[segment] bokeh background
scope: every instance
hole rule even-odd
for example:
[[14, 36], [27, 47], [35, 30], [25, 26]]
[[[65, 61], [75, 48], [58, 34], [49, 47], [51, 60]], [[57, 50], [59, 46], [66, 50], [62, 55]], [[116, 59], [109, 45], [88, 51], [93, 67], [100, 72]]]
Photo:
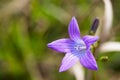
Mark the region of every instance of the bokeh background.
[[[68, 71], [61, 73], [58, 72], [61, 61], [64, 54], [61, 54], [52, 50], [47, 47], [47, 43], [48, 43], [55, 40], [60, 38], [69, 37], [68, 34], [68, 25], [73, 15], [74, 16], [75, 16], [78, 21], [79, 27], [80, 25], [81, 34], [84, 35], [88, 34], [94, 18], [99, 17], [99, 18], [101, 22], [104, 16], [104, 4], [102, 0], [0, 0], [0, 80], [75, 80], [75, 79], [74, 75], [70, 72]], [[115, 52], [103, 53], [98, 53], [97, 62], [98, 62], [99, 70], [95, 73], [97, 74], [96, 78], [98, 78], [95, 80], [120, 80], [120, 52], [118, 51], [113, 51]], [[120, 41], [120, 9], [120, 0], [111, 0], [113, 7], [113, 21], [110, 38], [107, 40], [111, 41], [113, 40], [116, 41]], [[108, 60], [106, 61], [101, 61], [100, 58], [102, 56], [108, 56]]]

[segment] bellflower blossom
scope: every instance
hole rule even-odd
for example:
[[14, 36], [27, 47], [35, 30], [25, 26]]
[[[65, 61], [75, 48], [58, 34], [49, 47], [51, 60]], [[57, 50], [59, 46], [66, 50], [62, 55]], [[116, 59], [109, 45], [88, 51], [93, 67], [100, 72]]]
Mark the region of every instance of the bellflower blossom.
[[81, 61], [79, 62], [85, 67], [92, 70], [96, 70], [98, 69], [97, 64], [94, 57], [91, 52], [90, 49], [91, 44], [92, 44], [98, 40], [98, 37], [88, 35], [81, 37], [79, 27], [76, 19], [74, 18], [76, 17], [72, 17], [72, 21], [71, 19], [68, 30], [70, 38], [67, 38], [59, 39], [48, 44], [47, 46], [50, 48], [59, 52], [66, 53], [64, 58], [63, 59], [60, 67], [59, 72], [65, 71], [72, 67], [77, 61]]

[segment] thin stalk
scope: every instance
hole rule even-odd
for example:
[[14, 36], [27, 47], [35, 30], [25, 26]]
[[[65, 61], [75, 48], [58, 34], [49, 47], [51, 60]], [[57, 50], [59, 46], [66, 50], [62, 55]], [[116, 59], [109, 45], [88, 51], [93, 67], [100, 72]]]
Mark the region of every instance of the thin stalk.
[[[96, 33], [99, 23], [99, 19], [98, 18], [94, 18], [96, 19], [94, 20], [90, 30], [89, 35], [94, 35]], [[87, 80], [98, 80], [97, 77], [96, 72], [95, 71], [87, 70], [86, 79]], [[95, 51], [99, 43], [99, 41], [97, 41], [96, 44], [91, 46], [91, 50], [93, 54], [93, 55], [96, 59], [96, 52]]]

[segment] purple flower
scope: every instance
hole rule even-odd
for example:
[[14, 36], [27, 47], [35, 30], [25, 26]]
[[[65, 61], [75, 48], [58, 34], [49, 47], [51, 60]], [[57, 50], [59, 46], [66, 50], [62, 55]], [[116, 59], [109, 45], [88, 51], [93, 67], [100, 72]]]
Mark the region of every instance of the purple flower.
[[59, 72], [65, 71], [69, 69], [71, 67], [78, 61], [80, 61], [81, 64], [85, 67], [92, 70], [97, 70], [98, 68], [95, 60], [90, 50], [90, 48], [91, 44], [92, 44], [98, 40], [98, 37], [86, 35], [86, 36], [81, 37], [78, 24], [75, 18], [76, 17], [73, 17], [69, 25], [68, 31], [69, 33], [70, 38], [65, 38], [54, 41], [48, 44], [48, 47], [59, 52], [66, 53], [64, 58], [63, 59], [60, 67]]

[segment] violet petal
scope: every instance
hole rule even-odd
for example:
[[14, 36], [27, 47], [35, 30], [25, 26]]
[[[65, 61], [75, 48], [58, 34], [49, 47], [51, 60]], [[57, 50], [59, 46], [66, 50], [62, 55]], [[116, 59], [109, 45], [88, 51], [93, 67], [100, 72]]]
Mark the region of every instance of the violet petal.
[[78, 24], [76, 19], [74, 18], [76, 17], [72, 17], [72, 19], [69, 24], [69, 30], [68, 28], [70, 38], [75, 41], [79, 41], [80, 37], [80, 32]]
[[83, 40], [86, 44], [87, 45], [89, 46], [90, 45], [97, 41], [99, 38], [95, 36], [85, 35], [87, 36], [85, 36], [82, 38]]
[[89, 49], [86, 54], [80, 57], [80, 63], [85, 67], [92, 70], [98, 70], [97, 64], [95, 59], [91, 52], [90, 51]]
[[63, 59], [62, 62], [61, 66], [59, 70], [59, 72], [62, 72], [67, 70], [73, 66], [79, 59], [76, 55], [74, 55], [71, 53], [67, 53]]
[[74, 42], [72, 40], [68, 39], [61, 39], [54, 41], [48, 44], [47, 46], [50, 48], [59, 52], [70, 52], [70, 49], [72, 45]]

